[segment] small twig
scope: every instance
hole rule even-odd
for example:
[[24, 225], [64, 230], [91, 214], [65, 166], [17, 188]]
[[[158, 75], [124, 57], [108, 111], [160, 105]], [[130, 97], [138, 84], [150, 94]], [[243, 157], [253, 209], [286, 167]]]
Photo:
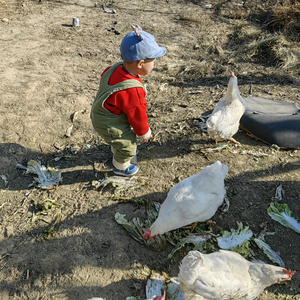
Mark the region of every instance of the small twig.
[[7, 256], [13, 255], [11, 254], [24, 242], [25, 242], [26, 239], [25, 239], [19, 243], [11, 252], [12, 253], [7, 253], [3, 255], [0, 259], [1, 260]]
[[252, 82], [250, 84], [249, 93], [251, 96], [252, 92]]
[[270, 19], [273, 14], [273, 10], [271, 10], [269, 14], [265, 20], [262, 24], [263, 27], [267, 25], [270, 20]]
[[161, 131], [160, 131], [155, 134], [154, 135], [152, 142], [154, 142], [159, 134], [163, 132]]
[[42, 300], [44, 297], [48, 292], [49, 291], [45, 291], [40, 297], [38, 300]]
[[1, 260], [7, 256], [8, 256], [12, 255], [9, 253], [7, 253], [1, 257], [0, 256], [0, 260]]

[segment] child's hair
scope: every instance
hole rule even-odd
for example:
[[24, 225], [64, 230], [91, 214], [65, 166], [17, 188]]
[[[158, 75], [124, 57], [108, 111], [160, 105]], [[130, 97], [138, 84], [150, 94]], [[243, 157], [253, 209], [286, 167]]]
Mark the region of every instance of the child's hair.
[[163, 56], [166, 52], [166, 48], [158, 46], [153, 35], [142, 30], [140, 26], [136, 25], [131, 27], [135, 30], [125, 36], [122, 41], [120, 46], [121, 56], [123, 60], [127, 62], [131, 62], [143, 60], [149, 58], [158, 58]]

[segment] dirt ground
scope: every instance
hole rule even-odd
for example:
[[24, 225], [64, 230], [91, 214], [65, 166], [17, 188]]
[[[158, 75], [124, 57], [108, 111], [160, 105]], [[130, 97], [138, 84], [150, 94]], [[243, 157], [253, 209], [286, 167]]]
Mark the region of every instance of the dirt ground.
[[[100, 2], [89, 0], [0, 0], [0, 75], [1, 132], [0, 153], [0, 293], [0, 299], [43, 299], [84, 300], [94, 297], [123, 300], [132, 295], [144, 299], [148, 269], [176, 276], [180, 262], [189, 249], [185, 247], [168, 260], [172, 245], [159, 252], [149, 249], [132, 239], [114, 219], [116, 211], [126, 215], [127, 220], [137, 216], [143, 220], [146, 216], [144, 205], [134, 205], [132, 199], [163, 202], [168, 191], [180, 180], [197, 173], [206, 166], [218, 160], [229, 166], [229, 172], [225, 180], [230, 207], [226, 214], [218, 210], [213, 219], [215, 233], [237, 227], [237, 221], [249, 226], [256, 236], [263, 230], [274, 234], [265, 236], [265, 240], [282, 258], [287, 268], [297, 271], [291, 282], [280, 285], [275, 284], [262, 293], [259, 299], [300, 299], [300, 285], [299, 234], [272, 220], [267, 213], [267, 208], [274, 199], [276, 188], [281, 184], [285, 192], [283, 202], [288, 204], [295, 218], [300, 219], [300, 150], [277, 150], [239, 130], [235, 137], [242, 145], [204, 155], [200, 150], [191, 151], [196, 143], [203, 150], [215, 144], [200, 127], [200, 115], [211, 111], [225, 92], [232, 68], [237, 75], [242, 96], [247, 97], [252, 86], [252, 95], [300, 104], [299, 68], [281, 69], [267, 56], [255, 54], [249, 57], [239, 51], [236, 37], [239, 26], [252, 23], [260, 26], [270, 11], [272, 1], [179, 1], [174, 0], [160, 1], [141, 0]], [[121, 40], [130, 30], [130, 24], [138, 24], [155, 36], [158, 43], [167, 48], [167, 54], [156, 62], [155, 70], [143, 79], [147, 89], [148, 112], [150, 125], [156, 135], [154, 141], [139, 146], [138, 164], [141, 175], [149, 179], [148, 185], [125, 193], [128, 202], [112, 200], [113, 188], [107, 187], [101, 191], [94, 188], [90, 182], [113, 175], [110, 148], [99, 138], [93, 136], [90, 127], [89, 112], [98, 88], [101, 73], [108, 66], [120, 60], [119, 47]], [[58, 168], [62, 172], [63, 182], [57, 189], [47, 190], [29, 186], [34, 176], [24, 176], [22, 170], [16, 168], [17, 163], [26, 164], [30, 159], [39, 160], [44, 165]], [[41, 242], [41, 234], [58, 215], [62, 218], [57, 235]], [[54, 200], [58, 205], [44, 213], [38, 213], [38, 207], [46, 199]], [[252, 247], [255, 256], [271, 263], [259, 249]], [[72, 17], [79, 17], [80, 27], [72, 27]], [[261, 157], [251, 155], [251, 151], [269, 154]], [[65, 133], [73, 123], [73, 130], [68, 138]], [[213, 4], [212, 8], [203, 8], [208, 3]], [[109, 13], [114, 8], [115, 14]]]

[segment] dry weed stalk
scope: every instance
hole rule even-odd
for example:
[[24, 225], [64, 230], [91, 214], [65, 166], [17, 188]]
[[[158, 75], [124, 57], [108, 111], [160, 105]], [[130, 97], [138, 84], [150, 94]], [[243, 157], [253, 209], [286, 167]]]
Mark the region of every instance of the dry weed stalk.
[[179, 14], [179, 19], [182, 21], [193, 22], [201, 24], [206, 24], [209, 19], [208, 17], [202, 14], [189, 12], [183, 12]]

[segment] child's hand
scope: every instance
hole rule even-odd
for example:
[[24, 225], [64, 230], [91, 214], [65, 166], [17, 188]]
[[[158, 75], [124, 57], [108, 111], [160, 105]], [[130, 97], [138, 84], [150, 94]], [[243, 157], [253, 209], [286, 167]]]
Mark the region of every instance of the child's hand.
[[153, 136], [151, 133], [151, 135], [148, 139], [144, 139], [143, 138], [142, 143], [146, 143], [147, 142], [154, 137]]

